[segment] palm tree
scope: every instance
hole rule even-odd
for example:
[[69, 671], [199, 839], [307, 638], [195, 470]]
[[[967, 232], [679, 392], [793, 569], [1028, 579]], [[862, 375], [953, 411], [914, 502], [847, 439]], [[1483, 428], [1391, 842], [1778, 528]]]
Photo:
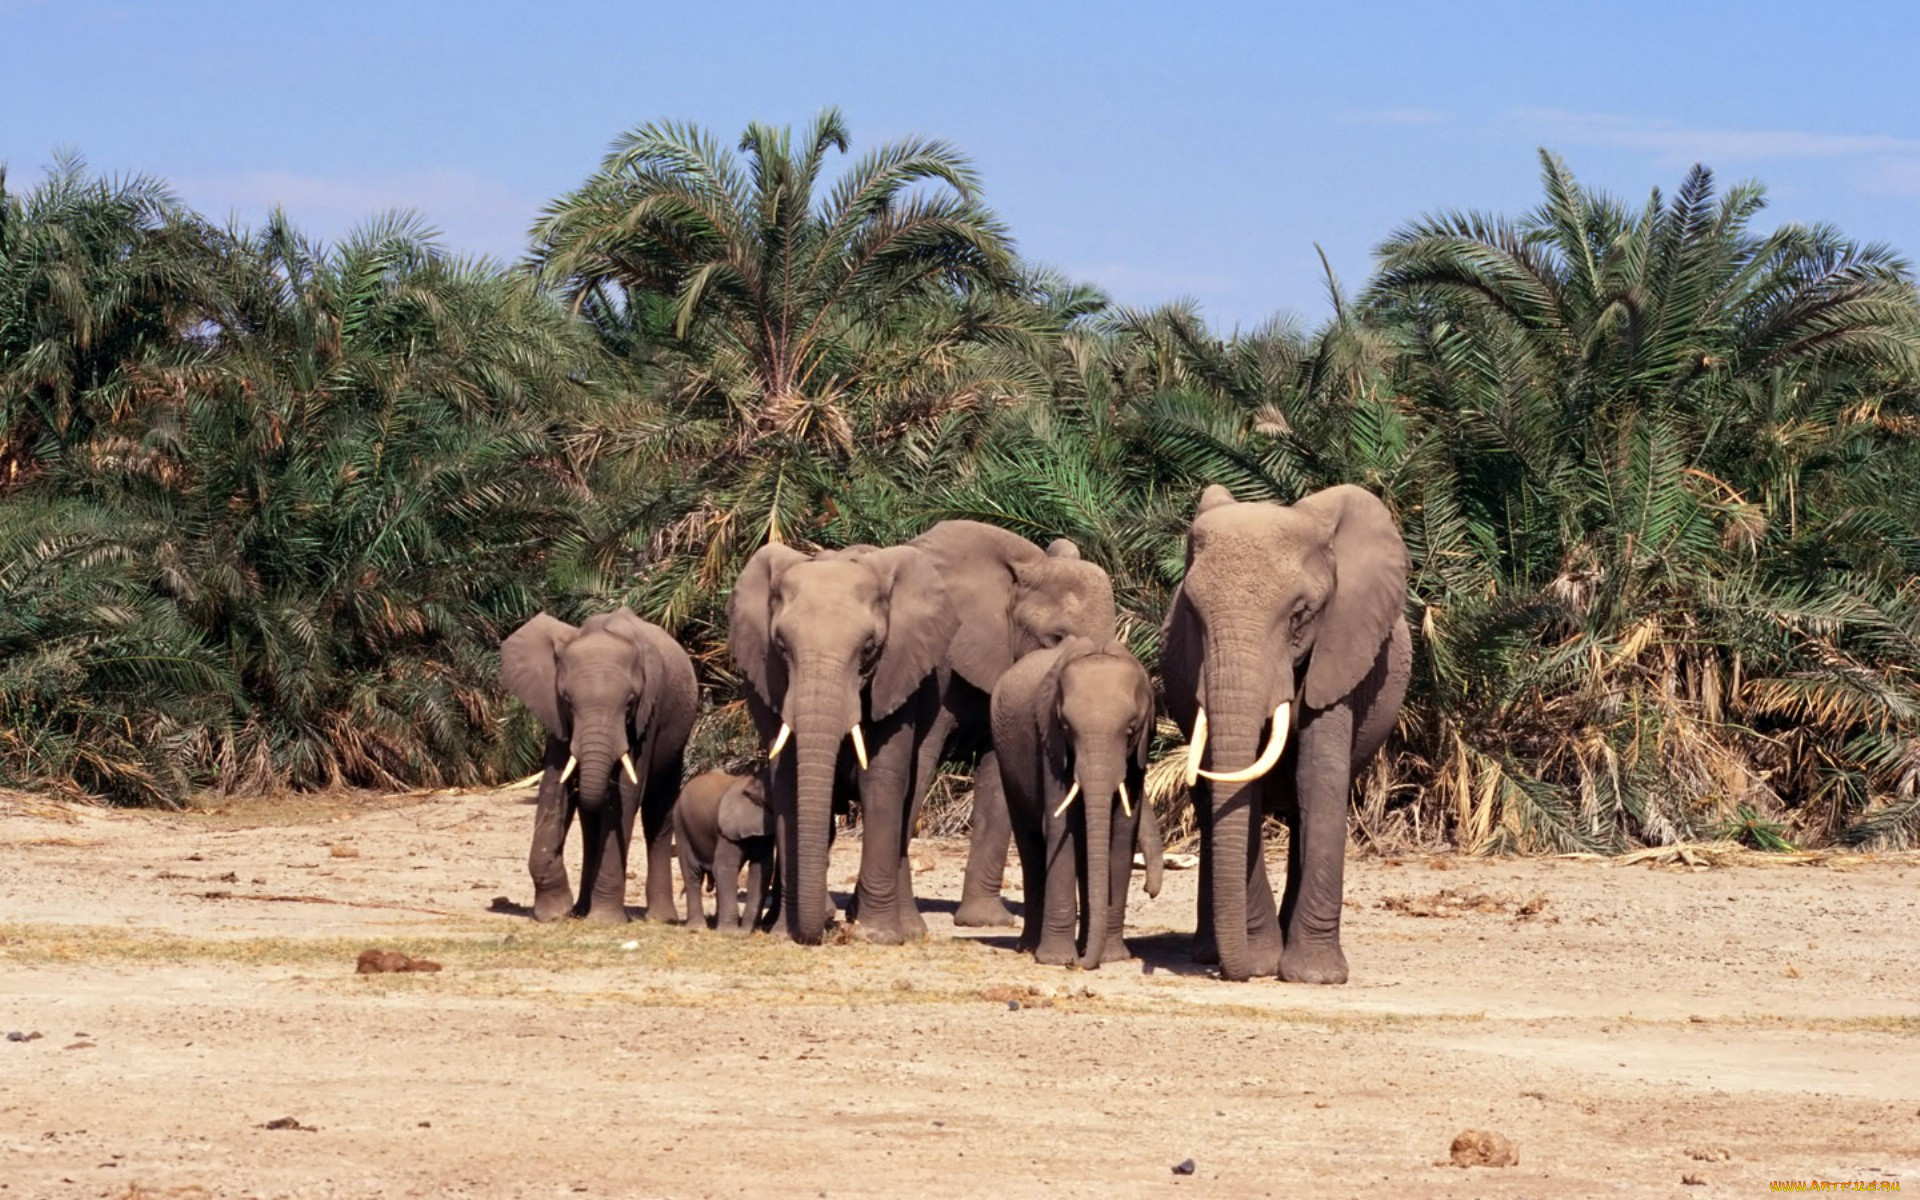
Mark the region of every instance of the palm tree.
[[[821, 541], [873, 536], [845, 522], [854, 477], [913, 435], [962, 412], [979, 412], [1033, 382], [1022, 370], [1022, 346], [1045, 335], [1001, 222], [980, 203], [978, 179], [964, 158], [942, 141], [913, 138], [884, 145], [860, 157], [829, 190], [823, 179], [830, 151], [846, 152], [849, 134], [840, 113], [828, 108], [796, 143], [789, 130], [750, 124], [733, 154], [697, 126], [650, 124], [626, 133], [582, 187], [550, 204], [534, 231], [537, 265], [616, 350], [646, 367], [643, 393], [593, 450], [628, 457], [619, 490], [630, 498], [612, 518], [617, 529], [645, 530], [645, 543], [628, 561], [646, 571], [641, 606], [671, 627], [718, 620], [715, 600], [747, 553], [768, 539]], [[868, 489], [860, 512], [884, 511], [886, 498]]]
[[[1858, 533], [1913, 523], [1861, 488], [1866, 459], [1903, 460], [1898, 412], [1910, 399], [1920, 357], [1920, 316], [1905, 265], [1882, 247], [1852, 245], [1832, 230], [1788, 225], [1763, 236], [1749, 232], [1762, 193], [1746, 184], [1716, 200], [1710, 174], [1696, 167], [1669, 204], [1657, 192], [1637, 211], [1579, 186], [1559, 160], [1543, 154], [1547, 202], [1523, 222], [1453, 213], [1415, 223], [1388, 241], [1368, 300], [1373, 319], [1397, 326], [1417, 349], [1399, 380], [1418, 428], [1416, 489], [1400, 506], [1411, 515], [1424, 660], [1412, 741], [1466, 844], [1611, 845], [1627, 840], [1669, 841], [1711, 830], [1740, 805], [1766, 815], [1791, 810], [1807, 835], [1831, 834], [1901, 788], [1919, 711], [1903, 664], [1913, 608], [1885, 554]], [[1878, 562], [1878, 573], [1809, 572], [1795, 565], [1816, 543], [1841, 568]], [[1816, 512], [1808, 496], [1845, 498]], [[1839, 778], [1852, 798], [1830, 803]]]

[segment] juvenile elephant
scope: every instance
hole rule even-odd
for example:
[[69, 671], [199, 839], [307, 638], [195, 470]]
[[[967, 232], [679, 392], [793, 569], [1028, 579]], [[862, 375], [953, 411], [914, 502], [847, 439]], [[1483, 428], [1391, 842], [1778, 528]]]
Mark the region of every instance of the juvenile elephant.
[[[578, 628], [541, 612], [501, 643], [503, 680], [549, 730], [528, 866], [535, 886], [534, 916], [547, 922], [571, 913], [606, 923], [626, 922], [625, 895], [629, 847], [637, 814], [641, 818], [647, 851], [646, 914], [649, 921], [673, 920], [669, 814], [681, 781], [684, 747], [698, 707], [697, 679], [687, 654], [665, 631], [623, 608], [589, 618]], [[582, 877], [578, 904], [571, 891], [563, 858], [565, 840], [577, 809], [583, 830]]]
[[779, 821], [779, 852], [788, 932], [797, 942], [819, 943], [825, 925], [827, 857], [836, 781], [855, 763], [864, 830], [856, 900], [860, 930], [869, 940], [891, 944], [924, 935], [926, 926], [914, 903], [907, 844], [925, 783], [920, 754], [940, 702], [942, 666], [957, 620], [946, 586], [926, 554], [916, 547], [858, 547], [809, 555], [783, 544], [768, 544], [751, 556], [729, 599], [729, 652], [748, 683], [748, 706], [770, 751], [770, 796]]
[[[672, 812], [672, 825], [679, 858], [689, 929], [705, 928], [702, 882], [711, 877], [716, 893], [715, 929], [721, 932], [748, 932], [758, 925], [774, 872], [776, 820], [767, 803], [762, 775], [736, 775], [715, 771], [694, 776], [683, 788]], [[748, 871], [745, 908], [740, 910], [738, 892], [742, 864]]]
[[975, 774], [969, 855], [955, 924], [962, 926], [1010, 925], [1013, 918], [1000, 897], [1011, 829], [991, 737], [988, 699], [1004, 673], [1026, 654], [1077, 636], [1104, 642], [1116, 636], [1116, 614], [1111, 583], [1104, 569], [1082, 557], [1071, 540], [1058, 539], [1045, 550], [1004, 529], [971, 520], [941, 521], [908, 544], [925, 552], [946, 585], [959, 624], [945, 656], [940, 707], [922, 749], [917, 778], [931, 781], [943, 752], [981, 754]]
[[1025, 918], [1021, 944], [1042, 963], [1090, 968], [1129, 957], [1122, 937], [1135, 840], [1144, 846], [1149, 895], [1158, 895], [1163, 861], [1157, 819], [1144, 799], [1144, 777], [1154, 721], [1152, 686], [1146, 672], [1122, 643], [1075, 638], [1025, 656], [1003, 675], [991, 699], [992, 732], [1024, 878]]
[[[1398, 529], [1382, 501], [1357, 486], [1338, 486], [1308, 495], [1293, 505], [1236, 502], [1224, 486], [1206, 488], [1189, 531], [1186, 570], [1163, 628], [1162, 668], [1169, 710], [1189, 739], [1188, 773], [1203, 844], [1197, 957], [1217, 955], [1223, 979], [1275, 973], [1288, 980], [1343, 984], [1349, 973], [1339, 938], [1349, 790], [1356, 771], [1380, 749], [1396, 721], [1412, 668], [1409, 632], [1404, 613], [1409, 559]], [[1268, 809], [1282, 815], [1290, 834], [1285, 892], [1278, 913], [1260, 849], [1259, 824]]]

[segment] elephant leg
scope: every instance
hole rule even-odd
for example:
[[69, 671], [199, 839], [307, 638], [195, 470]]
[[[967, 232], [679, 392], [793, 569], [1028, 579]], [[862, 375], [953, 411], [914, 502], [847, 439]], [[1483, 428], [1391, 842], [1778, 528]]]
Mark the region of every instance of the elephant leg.
[[1352, 772], [1353, 719], [1351, 710], [1344, 705], [1315, 713], [1300, 731], [1298, 744], [1296, 832], [1290, 839], [1285, 938], [1278, 969], [1283, 980], [1332, 984], [1347, 982], [1348, 968], [1339, 940], [1347, 827], [1347, 805]]
[[624, 820], [618, 811], [603, 807], [590, 821], [583, 821], [583, 833], [590, 835], [590, 845], [598, 847], [592, 853], [592, 871], [583, 866], [582, 900], [587, 906], [584, 916], [590, 921], [602, 924], [624, 924], [628, 919], [625, 907], [625, 895], [627, 850]]
[[746, 931], [740, 919], [738, 889], [743, 858], [742, 849], [737, 842], [722, 836], [716, 846], [713, 867], [713, 874], [716, 899], [715, 930], [722, 933], [742, 933]]
[[745, 902], [740, 923], [742, 933], [751, 933], [760, 923], [762, 909], [766, 898], [769, 863], [766, 855], [756, 852], [747, 860], [747, 878]]
[[953, 920], [957, 926], [983, 927], [1011, 926], [1015, 919], [1000, 896], [1011, 837], [1011, 823], [996, 754], [990, 751], [982, 755], [975, 775], [969, 849], [961, 901]]
[[686, 928], [691, 931], [699, 931], [705, 927], [704, 906], [700, 892], [702, 869], [685, 838], [677, 838], [678, 856], [683, 893], [686, 904]]
[[[684, 756], [677, 752], [667, 756], [667, 761], [651, 765], [636, 801], [646, 845], [646, 919], [650, 922], [669, 923], [676, 920], [670, 864], [673, 856], [671, 812], [682, 781]], [[633, 821], [632, 810], [628, 808], [626, 818], [629, 840]], [[627, 785], [623, 779], [623, 797]]]
[[915, 754], [913, 721], [906, 720], [875, 724], [868, 729], [869, 765], [859, 778], [863, 823], [861, 866], [856, 892], [858, 923], [867, 940], [883, 944], [900, 944], [922, 927], [911, 890], [910, 867], [905, 860], [909, 834], [908, 820], [916, 806], [911, 803]]
[[[1108, 926], [1101, 962], [1106, 963], [1126, 962], [1133, 957], [1124, 942], [1125, 910], [1131, 884], [1132, 860], [1140, 812], [1137, 806], [1134, 817], [1130, 818], [1116, 813], [1112, 828], [1107, 885], [1109, 889]], [[1142, 797], [1135, 805], [1146, 803]]]
[[1046, 857], [1047, 849], [1044, 833], [1041, 829], [1016, 826], [1014, 834], [1020, 861], [1023, 887], [1022, 929], [1018, 948], [1030, 952], [1037, 950], [1041, 936], [1045, 903]]
[[1043, 865], [1044, 877], [1041, 933], [1035, 951], [1036, 962], [1048, 965], [1075, 965], [1079, 960], [1078, 939], [1080, 920], [1084, 855], [1079, 852], [1077, 830], [1084, 830], [1080, 809], [1076, 807], [1058, 819], [1047, 818]]
[[1254, 825], [1249, 841], [1250, 862], [1248, 866], [1247, 903], [1247, 933], [1251, 976], [1271, 976], [1279, 973], [1283, 944], [1276, 906], [1274, 889], [1265, 861], [1263, 838], [1264, 828], [1264, 806], [1256, 803], [1256, 811], [1251, 814]]
[[[565, 842], [575, 814], [567, 786], [558, 780], [566, 754], [564, 745], [556, 741], [550, 744], [537, 798], [535, 824], [528, 864], [535, 890], [533, 911], [536, 921], [549, 922], [568, 916], [573, 906], [574, 899], [564, 860]], [[555, 746], [559, 747], [559, 761], [555, 761]]]
[[1200, 783], [1192, 790], [1192, 805], [1201, 843], [1198, 887], [1196, 928], [1190, 956], [1194, 962], [1211, 965], [1219, 962], [1218, 949], [1213, 927], [1213, 880], [1215, 865], [1212, 830], [1210, 784]]

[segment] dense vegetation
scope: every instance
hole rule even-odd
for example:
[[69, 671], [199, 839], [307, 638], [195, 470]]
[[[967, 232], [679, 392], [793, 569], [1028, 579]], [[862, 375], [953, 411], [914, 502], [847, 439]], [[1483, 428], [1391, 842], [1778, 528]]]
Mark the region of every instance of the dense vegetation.
[[1635, 207], [1585, 187], [1543, 154], [1544, 202], [1525, 217], [1441, 213], [1392, 232], [1359, 293], [1327, 280], [1333, 316], [1312, 332], [1282, 322], [1222, 339], [1185, 306], [1138, 312], [1021, 262], [962, 154], [935, 140], [892, 143], [845, 161], [849, 133], [831, 110], [801, 134], [753, 125], [734, 148], [690, 125], [643, 126], [620, 139], [599, 169], [539, 215], [524, 264], [459, 259], [410, 219], [379, 219], [337, 246], [314, 246], [277, 215], [260, 231], [217, 229], [149, 179], [104, 179], [69, 161], [28, 192], [0, 191], [0, 782], [171, 805], [200, 790], [470, 783], [513, 777], [534, 762], [534, 726], [498, 690], [494, 646], [541, 607], [571, 618], [621, 600], [675, 630], [700, 658], [717, 710], [698, 746], [718, 754], [739, 724], [719, 623], [732, 573], [767, 538], [822, 545], [899, 541], [951, 515], [998, 522], [1038, 541], [1070, 535], [1114, 574], [1129, 639], [1150, 662], [1194, 496], [1207, 480], [1283, 501], [1339, 480], [1375, 489], [1400, 516], [1413, 553], [1418, 677], [1395, 745], [1362, 784], [1355, 816], [1365, 836], [1509, 849], [1602, 848], [1726, 834], [1752, 842], [1920, 843], [1920, 508], [1920, 304], [1903, 261], [1823, 227], [1758, 228], [1759, 188], [1718, 190], [1704, 169]]

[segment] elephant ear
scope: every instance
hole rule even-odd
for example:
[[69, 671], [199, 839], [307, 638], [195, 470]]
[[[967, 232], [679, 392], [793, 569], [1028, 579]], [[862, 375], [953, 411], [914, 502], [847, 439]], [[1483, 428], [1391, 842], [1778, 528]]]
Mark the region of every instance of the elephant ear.
[[1047, 547], [1045, 552], [1047, 556], [1052, 558], [1081, 559], [1082, 555], [1079, 546], [1071, 539], [1062, 537], [1054, 540]]
[[1138, 728], [1133, 749], [1133, 757], [1136, 766], [1143, 774], [1149, 764], [1151, 742], [1155, 730], [1156, 716], [1153, 688], [1144, 668], [1140, 668], [1137, 685], [1142, 696]]
[[720, 833], [730, 841], [738, 842], [769, 834], [769, 811], [752, 796], [752, 779], [738, 779], [723, 795], [720, 802], [717, 820]]
[[557, 653], [580, 633], [575, 627], [542, 611], [532, 618], [501, 643], [502, 677], [506, 687], [532, 711], [553, 736], [565, 740], [569, 735], [569, 723], [560, 703], [557, 691]]
[[1069, 638], [1050, 652], [1052, 660], [1038, 683], [1033, 710], [1037, 739], [1045, 766], [1044, 779], [1058, 784], [1056, 795], [1063, 795], [1071, 780], [1069, 756], [1071, 749], [1059, 712], [1062, 696], [1063, 677], [1066, 666], [1085, 652], [1080, 640]]
[[1353, 691], [1373, 667], [1398, 617], [1404, 612], [1410, 561], [1403, 539], [1388, 509], [1376, 496], [1354, 485], [1339, 485], [1306, 496], [1292, 507], [1317, 517], [1329, 527], [1329, 543], [1335, 571], [1335, 586], [1321, 615], [1303, 686], [1303, 700], [1314, 709], [1332, 706]]
[[784, 571], [797, 562], [806, 561], [806, 555], [784, 544], [770, 543], [757, 550], [738, 576], [728, 602], [728, 644], [730, 657], [765, 707], [776, 713], [783, 711], [787, 682], [785, 662], [771, 643], [772, 598]]
[[877, 719], [891, 714], [907, 702], [928, 675], [946, 659], [956, 624], [955, 611], [943, 579], [926, 553], [909, 545], [876, 550], [863, 556], [860, 561], [874, 571], [888, 600], [888, 632], [872, 675], [870, 687], [870, 715]]
[[1199, 699], [1203, 648], [1198, 618], [1182, 587], [1176, 590], [1161, 632], [1160, 670], [1169, 714], [1187, 735], [1191, 736]]
[[1011, 531], [973, 521], [954, 520], [940, 522], [909, 543], [925, 553], [943, 581], [953, 608], [961, 617], [945, 655], [946, 661], [965, 681], [988, 693], [1017, 658], [1009, 641], [1007, 615], [1015, 593], [1015, 572], [1020, 564], [1039, 560], [1043, 556], [1034, 545]]

